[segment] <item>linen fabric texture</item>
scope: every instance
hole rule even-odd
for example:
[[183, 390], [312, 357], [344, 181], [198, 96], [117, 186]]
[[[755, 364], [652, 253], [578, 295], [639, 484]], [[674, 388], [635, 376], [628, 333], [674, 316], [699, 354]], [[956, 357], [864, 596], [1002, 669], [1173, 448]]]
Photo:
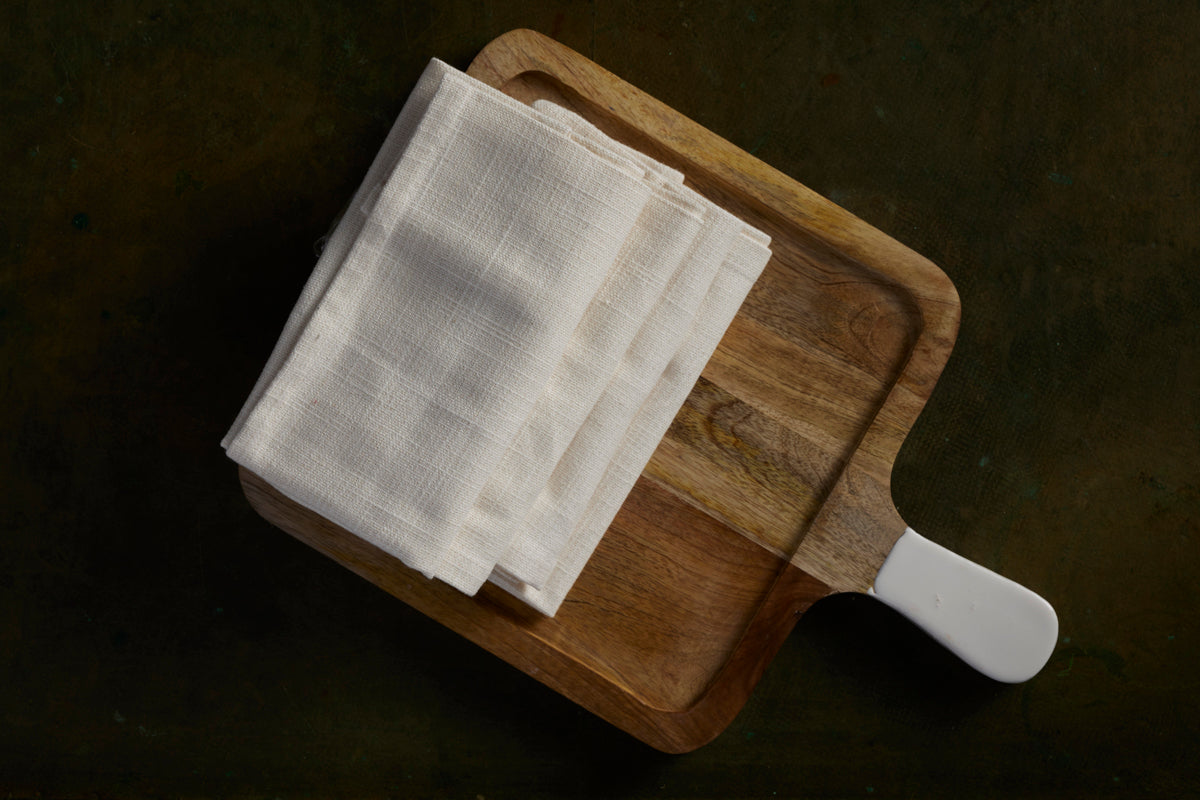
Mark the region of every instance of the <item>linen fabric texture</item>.
[[605, 136], [580, 117], [543, 101], [530, 107], [434, 59], [426, 69], [328, 242], [252, 392], [222, 443], [231, 457], [288, 496], [422, 572], [471, 595], [488, 579], [546, 614], [555, 614], [769, 257], [766, 238], [681, 184], [683, 175]]

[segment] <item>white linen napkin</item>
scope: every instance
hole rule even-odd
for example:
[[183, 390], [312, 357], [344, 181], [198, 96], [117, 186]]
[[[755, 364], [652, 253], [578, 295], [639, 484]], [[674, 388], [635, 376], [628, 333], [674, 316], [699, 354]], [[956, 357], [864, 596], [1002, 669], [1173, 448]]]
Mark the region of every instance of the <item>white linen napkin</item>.
[[322, 294], [318, 274], [296, 313], [298, 334], [290, 348], [281, 340], [282, 359], [227, 440], [228, 454], [289, 496], [431, 576], [503, 454], [528, 417], [593, 296], [607, 276], [651, 193], [640, 166], [603, 156], [516, 101], [453, 70], [442, 70], [437, 88], [338, 269]]
[[606, 467], [582, 514], [577, 518], [562, 550], [556, 554], [556, 562], [549, 578], [541, 588], [516, 580], [506, 569], [497, 569], [489, 580], [548, 616], [555, 615], [659, 443], [770, 257], [764, 236], [751, 228], [740, 232], [695, 315], [691, 328], [646, 400], [624, 433], [617, 451]]
[[608, 137], [577, 115], [544, 100], [528, 106], [434, 59], [424, 72], [319, 259], [259, 379], [222, 444], [229, 455], [286, 494], [419, 570], [472, 595], [488, 578], [552, 616], [623, 501], [767, 258], [766, 238], [682, 185], [682, 174]]

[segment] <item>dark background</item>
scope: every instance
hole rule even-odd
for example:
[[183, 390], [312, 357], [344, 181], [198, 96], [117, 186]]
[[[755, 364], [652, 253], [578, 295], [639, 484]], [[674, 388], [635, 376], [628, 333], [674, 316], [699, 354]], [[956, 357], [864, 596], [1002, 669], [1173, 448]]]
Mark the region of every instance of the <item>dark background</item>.
[[[1200, 792], [1200, 630], [1197, 625], [1200, 516], [1200, 8], [1194, 3], [998, 3], [402, 2], [7, 3], [0, 15], [0, 791], [51, 796], [840, 797], [1179, 797]], [[739, 717], [714, 743], [681, 758], [655, 753], [264, 523], [249, 508], [218, 442], [249, 390], [314, 260], [313, 246], [355, 188], [425, 63], [435, 55], [461, 68], [494, 36], [528, 26], [560, 40], [939, 263], [960, 290], [964, 321], [952, 360], [895, 466], [895, 504], [923, 534], [1042, 592], [1059, 610], [1062, 640], [1047, 668], [1031, 682], [1010, 688], [977, 677], [868, 597], [831, 597], [803, 618]]]

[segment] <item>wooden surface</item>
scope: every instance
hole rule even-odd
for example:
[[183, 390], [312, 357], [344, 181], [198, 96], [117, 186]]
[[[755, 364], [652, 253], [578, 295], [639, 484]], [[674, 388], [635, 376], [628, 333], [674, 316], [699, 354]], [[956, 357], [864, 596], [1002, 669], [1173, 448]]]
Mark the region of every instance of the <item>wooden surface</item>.
[[692, 187], [772, 236], [773, 257], [647, 469], [555, 619], [544, 618], [490, 585], [472, 599], [406, 569], [399, 562], [283, 497], [251, 473], [241, 472], [246, 495], [263, 517], [650, 745], [669, 752], [688, 751], [712, 739], [733, 719], [801, 612], [830, 591], [865, 591], [904, 525], [891, 503], [889, 483], [892, 464], [950, 352], [958, 322], [957, 294], [941, 271], [902, 245], [573, 52], [539, 34], [518, 29], [493, 41], [475, 58], [469, 73], [524, 101], [547, 97], [582, 114], [609, 134], [684, 172]]

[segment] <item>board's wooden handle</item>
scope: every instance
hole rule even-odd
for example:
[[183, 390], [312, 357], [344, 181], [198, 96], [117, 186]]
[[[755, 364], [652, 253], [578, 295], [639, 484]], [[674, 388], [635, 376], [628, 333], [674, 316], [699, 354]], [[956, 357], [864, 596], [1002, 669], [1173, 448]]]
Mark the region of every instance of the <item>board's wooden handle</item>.
[[908, 528], [896, 543], [879, 572], [870, 593], [904, 615], [978, 671], [1000, 682], [1019, 683], [1033, 677], [1047, 662], [1057, 641], [1058, 620], [1049, 602], [1028, 589], [930, 541]]

